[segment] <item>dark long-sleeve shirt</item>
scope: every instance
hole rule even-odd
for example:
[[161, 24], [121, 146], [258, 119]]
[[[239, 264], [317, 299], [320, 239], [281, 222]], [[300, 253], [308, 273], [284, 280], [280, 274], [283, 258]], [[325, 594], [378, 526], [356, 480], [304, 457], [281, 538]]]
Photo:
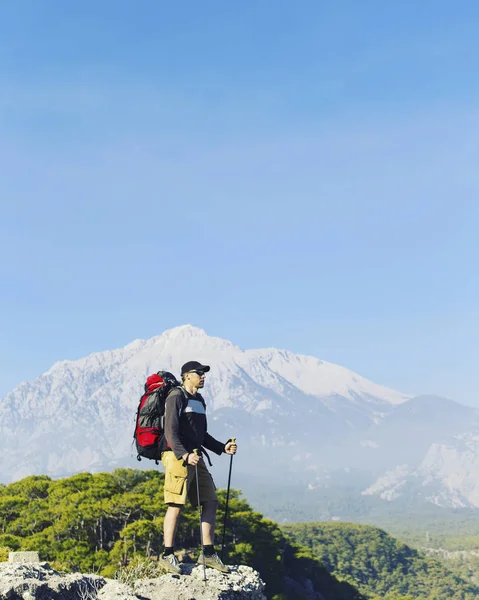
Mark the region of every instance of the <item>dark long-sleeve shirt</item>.
[[203, 447], [214, 452], [219, 455], [224, 451], [224, 444], [212, 437], [207, 431], [206, 406], [202, 396], [198, 393], [191, 395], [186, 390], [175, 388], [168, 396], [165, 406], [165, 419], [164, 428], [166, 441], [178, 459], [194, 450]]

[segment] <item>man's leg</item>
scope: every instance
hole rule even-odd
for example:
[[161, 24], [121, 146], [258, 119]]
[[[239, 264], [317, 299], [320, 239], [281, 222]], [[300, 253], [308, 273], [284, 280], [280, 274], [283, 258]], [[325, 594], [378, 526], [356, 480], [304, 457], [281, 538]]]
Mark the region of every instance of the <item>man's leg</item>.
[[205, 546], [214, 545], [216, 514], [218, 503], [217, 501], [205, 501], [202, 506], [202, 511], [201, 518], [202, 524], [203, 542]]
[[170, 450], [162, 453], [162, 463], [165, 469], [164, 500], [168, 507], [165, 514], [163, 527], [164, 539], [164, 548], [163, 552], [158, 559], [159, 564], [171, 573], [177, 574], [181, 573], [178, 560], [174, 553], [174, 547], [175, 537], [179, 520], [180, 514], [186, 500], [187, 478], [187, 468], [183, 465], [183, 461], [179, 461]]
[[[201, 523], [203, 542], [205, 546], [214, 546], [216, 515], [218, 504], [218, 500], [214, 483], [212, 478], [203, 461], [198, 464], [197, 470], [199, 481], [199, 491], [201, 506]], [[193, 470], [193, 476], [190, 481], [189, 496], [190, 501], [194, 506], [198, 507], [198, 502], [196, 486], [196, 472]]]
[[182, 505], [170, 503], [166, 512], [164, 520], [164, 544], [165, 548], [170, 548], [174, 547], [174, 542], [178, 523], [180, 514], [183, 506]]
[[[203, 539], [203, 543], [202, 554], [199, 561], [200, 563], [204, 561], [205, 565], [216, 569], [224, 573], [228, 573], [229, 569], [223, 564], [219, 556], [216, 554], [214, 545], [215, 533], [216, 516], [218, 504], [218, 500], [213, 480], [205, 465], [201, 462], [198, 466], [198, 472], [200, 492], [200, 499], [202, 507], [201, 518], [201, 524]], [[197, 497], [192, 497], [192, 503], [197, 505]]]
[[162, 566], [166, 571], [175, 574], [181, 574], [181, 571], [178, 560], [174, 553], [174, 543], [176, 531], [182, 506], [174, 503], [169, 503], [168, 508], [165, 514], [163, 532], [164, 530], [164, 549], [162, 554], [158, 558], [158, 564]]

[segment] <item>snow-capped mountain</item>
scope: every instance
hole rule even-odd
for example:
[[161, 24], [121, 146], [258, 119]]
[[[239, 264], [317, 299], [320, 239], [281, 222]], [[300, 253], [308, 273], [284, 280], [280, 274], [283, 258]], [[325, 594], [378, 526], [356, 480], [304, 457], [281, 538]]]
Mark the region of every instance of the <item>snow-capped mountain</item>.
[[101, 468], [130, 462], [133, 417], [146, 377], [160, 369], [178, 373], [183, 363], [194, 358], [213, 366], [204, 390], [209, 407], [210, 429], [218, 431], [218, 438], [226, 427], [245, 440], [257, 441], [261, 447], [293, 445], [300, 451], [303, 436], [327, 437], [372, 423], [396, 404], [406, 401], [407, 396], [377, 385], [344, 368], [313, 358], [274, 349], [245, 351], [226, 340], [209, 336], [201, 329], [188, 325], [165, 331], [162, 335], [146, 340], [137, 340], [118, 350], [95, 353], [80, 360], [59, 362], [37, 379], [21, 384], [3, 398], [0, 405], [1, 473], [3, 479], [18, 478], [30, 473], [62, 474], [85, 469]]
[[[178, 374], [182, 364], [188, 360], [198, 360], [211, 366], [204, 392], [208, 407], [209, 431], [223, 441], [232, 436], [237, 437], [240, 449], [236, 462], [237, 471], [278, 480], [286, 479], [307, 487], [329, 472], [350, 467], [363, 470], [368, 478], [367, 493], [386, 496], [385, 473], [407, 464], [395, 477], [409, 477], [417, 471], [444, 481], [449, 467], [441, 470], [434, 461], [434, 444], [459, 443], [460, 435], [471, 434], [476, 411], [447, 401], [423, 401], [378, 385], [343, 367], [310, 357], [276, 349], [244, 350], [226, 340], [209, 336], [199, 328], [186, 324], [147, 340], [137, 340], [120, 349], [92, 354], [80, 360], [59, 362], [35, 380], [22, 383], [0, 401], [0, 480], [6, 482], [34, 473], [58, 477], [83, 470], [96, 471], [122, 466], [152, 468], [152, 461], [137, 462], [132, 442], [135, 413], [146, 377], [161, 369]], [[459, 483], [455, 480], [453, 488], [459, 490]], [[471, 454], [479, 456], [475, 448]]]

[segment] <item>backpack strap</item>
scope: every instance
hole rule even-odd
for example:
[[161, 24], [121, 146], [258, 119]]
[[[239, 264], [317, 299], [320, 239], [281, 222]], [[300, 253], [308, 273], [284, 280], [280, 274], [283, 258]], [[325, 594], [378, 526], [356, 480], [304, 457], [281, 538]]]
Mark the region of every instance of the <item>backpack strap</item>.
[[[172, 393], [173, 392], [178, 389], [181, 390], [182, 394], [182, 404], [179, 410], [178, 414], [178, 418], [180, 418], [188, 403], [188, 397], [186, 392], [182, 386], [174, 386], [169, 392], [165, 400], [165, 406], [169, 397]], [[163, 413], [161, 423], [163, 430], [164, 428], [164, 421], [165, 417]]]
[[214, 466], [213, 465], [211, 461], [210, 457], [205, 448], [202, 446], [200, 450], [202, 455], [204, 454], [206, 457], [208, 461], [210, 467]]
[[189, 399], [186, 391], [182, 385], [172, 389], [180, 389], [182, 393], [183, 397], [183, 400], [181, 408], [178, 415], [178, 418], [180, 418], [183, 412], [184, 411], [188, 404]]

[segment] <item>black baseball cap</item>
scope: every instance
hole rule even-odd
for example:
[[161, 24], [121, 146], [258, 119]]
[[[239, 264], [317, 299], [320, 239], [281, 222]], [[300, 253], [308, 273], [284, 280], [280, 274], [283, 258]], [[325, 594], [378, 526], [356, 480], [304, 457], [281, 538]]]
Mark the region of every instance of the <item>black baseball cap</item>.
[[206, 365], [202, 365], [200, 362], [196, 361], [189, 361], [182, 366], [181, 371], [181, 375], [191, 371], [202, 371], [206, 372], [210, 371], [210, 366]]

